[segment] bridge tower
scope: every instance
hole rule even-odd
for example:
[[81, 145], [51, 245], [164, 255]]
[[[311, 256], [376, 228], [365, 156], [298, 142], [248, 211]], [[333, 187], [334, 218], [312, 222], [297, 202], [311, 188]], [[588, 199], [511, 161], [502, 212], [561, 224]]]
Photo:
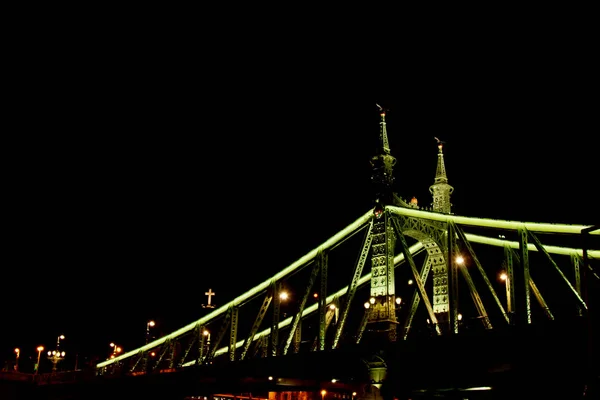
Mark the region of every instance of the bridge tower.
[[451, 205], [450, 196], [454, 189], [450, 184], [449, 186], [445, 167], [443, 151], [443, 142], [436, 138], [438, 142], [438, 152], [436, 174], [434, 184], [430, 186], [429, 190], [432, 195], [433, 199], [432, 207], [433, 211], [449, 214], [451, 213]]
[[[433, 279], [433, 311], [436, 316], [441, 327], [448, 329], [450, 321], [450, 293], [448, 267], [447, 262], [437, 262], [432, 265]], [[433, 199], [432, 210], [440, 213], [451, 214], [451, 205], [450, 196], [454, 189], [448, 182], [444, 160], [443, 147], [443, 142], [436, 137], [438, 144], [438, 151], [436, 173], [434, 182], [429, 189]], [[447, 248], [446, 250], [446, 257], [450, 256]]]
[[394, 263], [396, 237], [388, 214], [385, 210], [385, 205], [394, 205], [394, 196], [392, 186], [394, 181], [393, 168], [397, 160], [391, 155], [387, 133], [385, 115], [385, 110], [378, 105], [380, 112], [380, 122], [378, 150], [379, 154], [372, 157], [370, 162], [372, 169], [371, 181], [374, 186], [375, 194], [374, 220], [372, 234], [371, 262], [370, 303], [368, 322], [370, 331], [380, 333], [387, 333], [388, 341], [396, 341], [397, 333], [397, 324], [395, 294]]

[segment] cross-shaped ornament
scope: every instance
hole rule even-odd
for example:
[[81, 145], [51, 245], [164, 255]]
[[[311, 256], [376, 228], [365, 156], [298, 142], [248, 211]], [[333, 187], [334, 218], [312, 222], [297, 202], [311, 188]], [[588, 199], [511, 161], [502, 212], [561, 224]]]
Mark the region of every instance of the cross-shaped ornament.
[[215, 293], [211, 291], [213, 290], [209, 288], [208, 292], [204, 292], [206, 293], [204, 294], [208, 296], [208, 302], [207, 307], [211, 308], [214, 306], [211, 306], [211, 299], [215, 294]]

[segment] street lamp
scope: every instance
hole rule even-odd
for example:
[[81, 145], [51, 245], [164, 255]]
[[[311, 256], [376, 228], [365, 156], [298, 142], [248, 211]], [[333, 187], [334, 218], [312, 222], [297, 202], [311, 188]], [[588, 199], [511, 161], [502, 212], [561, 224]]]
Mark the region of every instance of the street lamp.
[[16, 371], [18, 371], [18, 365], [20, 354], [20, 350], [19, 348], [15, 348], [16, 357], [14, 369]]
[[150, 336], [150, 328], [155, 326], [155, 322], [152, 320], [151, 320], [147, 322], [146, 337], [146, 344], [148, 344]]
[[52, 350], [54, 351], [48, 351], [48, 356], [53, 365], [52, 369], [52, 373], [57, 371], [57, 366], [58, 362], [63, 360], [65, 356], [66, 353], [63, 351], [61, 352], [57, 350]]
[[57, 366], [58, 362], [64, 359], [66, 353], [64, 351], [60, 352], [60, 341], [65, 339], [65, 335], [59, 335], [57, 338], [56, 346], [56, 350], [50, 351], [47, 352], [49, 358], [53, 365], [52, 369], [52, 373], [57, 371]]
[[60, 335], [57, 337], [57, 341], [56, 348], [58, 351], [60, 344], [60, 340], [64, 340], [65, 338], [65, 336], [64, 335]]
[[41, 352], [45, 349], [44, 348], [43, 346], [38, 346], [37, 349], [38, 353], [37, 362], [34, 369], [35, 369], [35, 374], [38, 374], [40, 361]]
[[113, 348], [113, 351], [111, 355], [110, 354], [110, 359], [115, 358], [118, 354], [122, 352], [122, 348], [114, 343], [115, 342], [111, 342], [110, 345], [111, 348]]
[[325, 396], [327, 392], [324, 388], [320, 393], [322, 397], [322, 400], [326, 399], [325, 398]]

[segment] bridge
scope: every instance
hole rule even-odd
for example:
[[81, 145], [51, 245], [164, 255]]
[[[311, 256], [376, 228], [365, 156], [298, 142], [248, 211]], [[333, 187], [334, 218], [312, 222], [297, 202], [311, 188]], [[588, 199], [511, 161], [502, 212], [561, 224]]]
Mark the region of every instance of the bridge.
[[391, 155], [384, 110], [380, 110], [380, 152], [371, 159], [374, 205], [342, 230], [265, 281], [188, 325], [137, 348], [97, 364], [92, 374], [55, 374], [37, 378], [35, 391], [48, 398], [107, 398], [116, 392], [135, 394], [135, 398], [186, 399], [196, 398], [349, 399], [481, 398], [507, 398], [521, 394], [583, 399], [598, 388], [597, 335], [598, 270], [600, 226], [499, 220], [452, 214], [452, 189], [446, 173], [442, 141], [438, 143], [436, 175], [430, 189], [433, 200], [431, 208], [420, 207], [416, 199], [404, 200], [393, 191], [395, 158]]

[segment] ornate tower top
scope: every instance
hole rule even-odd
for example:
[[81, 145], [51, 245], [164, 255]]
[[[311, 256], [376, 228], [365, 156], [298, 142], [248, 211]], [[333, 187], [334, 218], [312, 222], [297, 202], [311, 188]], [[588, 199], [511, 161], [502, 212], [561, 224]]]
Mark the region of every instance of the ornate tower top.
[[451, 209], [450, 194], [452, 193], [454, 188], [448, 184], [448, 180], [445, 167], [443, 153], [443, 144], [446, 143], [435, 137], [433, 138], [437, 141], [438, 153], [438, 157], [435, 180], [433, 185], [430, 186], [429, 190], [433, 197], [433, 211], [451, 214]]
[[394, 181], [393, 172], [393, 168], [396, 163], [396, 159], [390, 154], [390, 149], [387, 134], [385, 115], [385, 110], [377, 104], [380, 111], [379, 150], [379, 154], [371, 158], [372, 175], [371, 178], [375, 187], [376, 197], [375, 202], [381, 205], [393, 204], [394, 200], [392, 189], [392, 185]]
[[380, 142], [382, 149], [385, 154], [390, 154], [390, 149], [389, 144], [385, 119], [386, 112], [385, 111], [379, 104], [376, 104], [380, 111], [380, 118], [381, 116], [380, 124], [380, 133], [379, 131]]

